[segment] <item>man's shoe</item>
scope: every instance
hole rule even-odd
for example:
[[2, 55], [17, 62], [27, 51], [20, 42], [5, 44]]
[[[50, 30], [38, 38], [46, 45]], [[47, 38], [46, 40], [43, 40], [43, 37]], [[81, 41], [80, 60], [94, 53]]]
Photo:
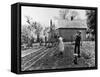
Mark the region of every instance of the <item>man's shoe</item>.
[[73, 63], [77, 65], [78, 64], [76, 60], [72, 61], [75, 62]]

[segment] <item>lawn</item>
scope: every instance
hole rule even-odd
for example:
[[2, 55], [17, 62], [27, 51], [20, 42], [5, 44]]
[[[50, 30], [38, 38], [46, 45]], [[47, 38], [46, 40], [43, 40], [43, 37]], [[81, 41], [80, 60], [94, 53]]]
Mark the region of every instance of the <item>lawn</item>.
[[[85, 41], [87, 42], [83, 42], [80, 51], [81, 49], [81, 56], [82, 57], [78, 58], [78, 63], [77, 65], [73, 63], [74, 55], [73, 57], [74, 51], [74, 45], [70, 43], [66, 42], [65, 44], [65, 48], [63, 57], [61, 57], [57, 55], [56, 55], [59, 51], [57, 47], [53, 47], [52, 50], [50, 47], [46, 52], [40, 51], [44, 54], [39, 55], [38, 59], [40, 56], [41, 58], [39, 60], [34, 63], [33, 64], [34, 60], [38, 60], [36, 59], [34, 59], [33, 62], [32, 60], [30, 64], [32, 65], [25, 70], [37, 70], [50, 69], [54, 69], [65, 68], [69, 68], [84, 67], [91, 67], [95, 66], [95, 42], [89, 41]], [[31, 58], [33, 58], [32, 56]], [[41, 57], [42, 56], [44, 57]]]

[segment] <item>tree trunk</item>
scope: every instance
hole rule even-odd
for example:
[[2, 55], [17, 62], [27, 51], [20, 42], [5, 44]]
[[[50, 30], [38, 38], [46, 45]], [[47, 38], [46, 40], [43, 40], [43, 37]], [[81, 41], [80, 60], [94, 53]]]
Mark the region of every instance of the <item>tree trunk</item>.
[[41, 41], [39, 39], [39, 34], [37, 34], [37, 42]]

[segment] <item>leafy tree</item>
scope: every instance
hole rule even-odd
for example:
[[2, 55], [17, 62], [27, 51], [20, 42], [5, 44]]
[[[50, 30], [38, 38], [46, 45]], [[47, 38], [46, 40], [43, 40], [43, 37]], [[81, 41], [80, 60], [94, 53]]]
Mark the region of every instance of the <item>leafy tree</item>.
[[49, 27], [45, 27], [45, 29], [43, 30], [43, 34], [45, 37], [50, 28]]
[[37, 42], [39, 42], [40, 34], [43, 28], [40, 23], [37, 22], [32, 20], [32, 18], [28, 16], [26, 16], [26, 22], [30, 25], [28, 27], [30, 30], [31, 31], [35, 30], [35, 34], [37, 35]]
[[22, 44], [26, 43], [31, 46], [32, 46], [31, 42], [30, 41], [32, 37], [33, 36], [29, 33], [31, 32], [29, 28], [28, 30], [28, 26], [24, 25], [22, 26], [21, 35], [21, 42]]
[[26, 20], [27, 23], [30, 24], [31, 24], [31, 22], [32, 18], [29, 16], [25, 16]]
[[[77, 15], [78, 17], [78, 12], [74, 10], [65, 9], [61, 9], [59, 12], [60, 18], [64, 19], [68, 19], [69, 15], [70, 17], [70, 19], [73, 20]], [[57, 19], [57, 17], [54, 18]]]
[[40, 40], [40, 36], [41, 32], [43, 29], [43, 28], [40, 23], [36, 23], [35, 32], [35, 33], [37, 36], [37, 42], [41, 41]]
[[96, 26], [96, 14], [94, 10], [88, 10], [86, 11], [87, 19], [88, 29], [88, 33], [93, 33], [91, 34], [95, 35], [95, 32], [96, 28], [95, 30]]
[[22, 43], [27, 43], [28, 42], [28, 38], [27, 40], [29, 33], [25, 25], [22, 26], [21, 35], [21, 43], [24, 44]]

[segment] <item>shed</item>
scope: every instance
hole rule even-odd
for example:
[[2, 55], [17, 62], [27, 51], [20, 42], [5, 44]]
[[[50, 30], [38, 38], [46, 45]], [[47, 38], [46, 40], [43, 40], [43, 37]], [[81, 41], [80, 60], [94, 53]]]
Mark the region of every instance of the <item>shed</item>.
[[59, 33], [59, 35], [63, 37], [66, 41], [73, 41], [74, 39], [74, 37], [77, 31], [81, 31], [81, 36], [83, 41], [87, 40], [86, 39], [86, 35], [87, 25], [85, 20], [75, 20], [71, 21], [63, 20], [58, 20], [56, 24], [56, 25], [58, 28], [57, 29]]

